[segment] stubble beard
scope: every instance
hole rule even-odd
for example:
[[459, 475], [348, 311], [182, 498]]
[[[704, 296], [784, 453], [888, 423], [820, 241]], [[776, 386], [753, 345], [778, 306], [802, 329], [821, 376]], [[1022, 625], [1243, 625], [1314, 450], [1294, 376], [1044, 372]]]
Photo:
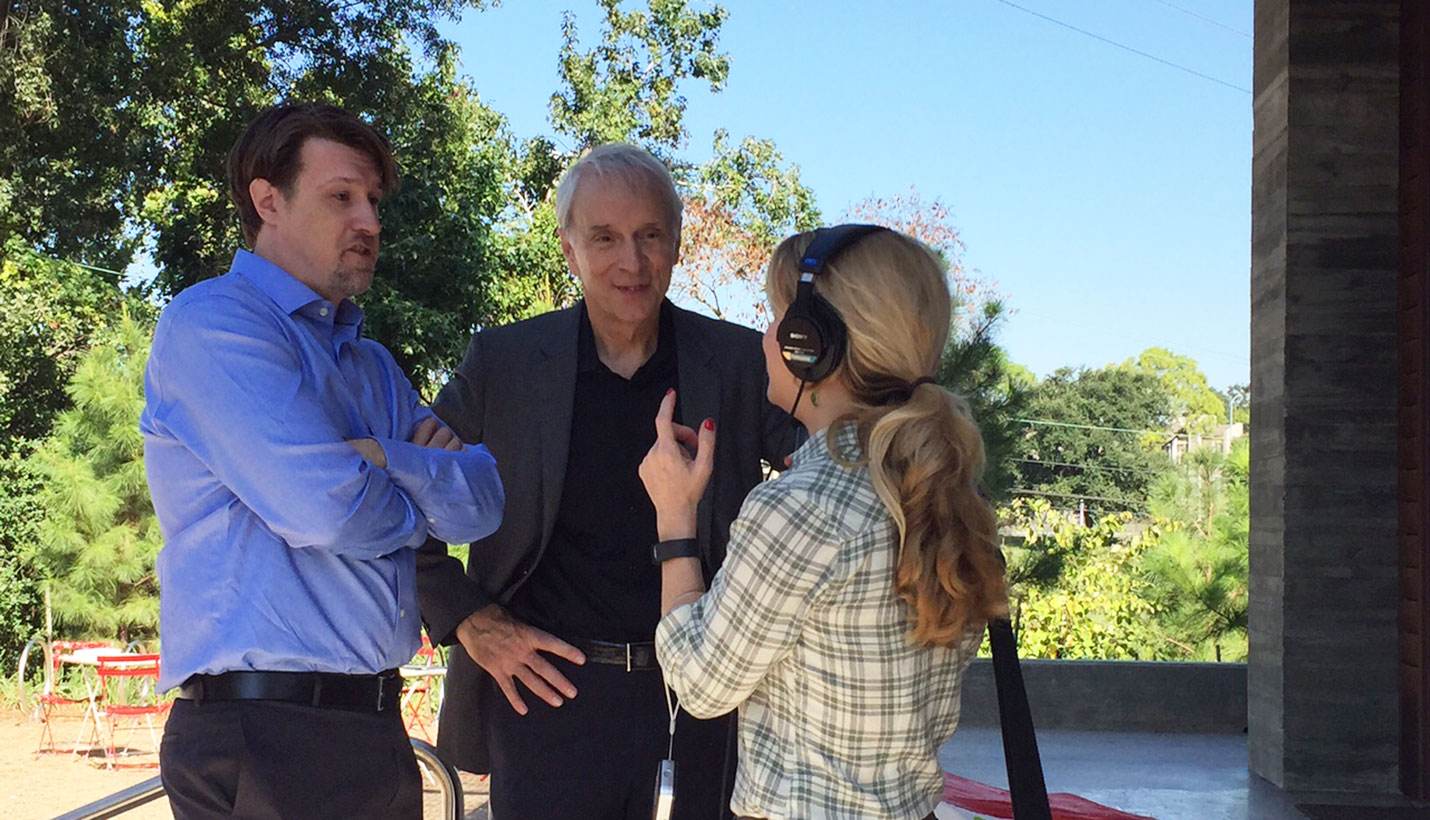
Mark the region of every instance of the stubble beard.
[[345, 294], [347, 298], [355, 297], [367, 291], [371, 287], [375, 266], [375, 261], [370, 264], [353, 265], [341, 264], [333, 271], [331, 279], [339, 291]]

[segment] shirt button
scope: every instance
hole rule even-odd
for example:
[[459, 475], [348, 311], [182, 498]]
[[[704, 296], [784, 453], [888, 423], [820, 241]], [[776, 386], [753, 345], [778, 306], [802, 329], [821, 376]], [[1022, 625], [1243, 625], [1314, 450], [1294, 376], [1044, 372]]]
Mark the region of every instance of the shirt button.
[[320, 316], [326, 317], [329, 311], [328, 308], [324, 307], [319, 310]]
[[405, 607], [404, 609], [400, 609], [399, 613], [399, 617], [401, 618], [405, 618]]
[[435, 525], [437, 523], [434, 517], [428, 517], [427, 521], [428, 519], [429, 524]]

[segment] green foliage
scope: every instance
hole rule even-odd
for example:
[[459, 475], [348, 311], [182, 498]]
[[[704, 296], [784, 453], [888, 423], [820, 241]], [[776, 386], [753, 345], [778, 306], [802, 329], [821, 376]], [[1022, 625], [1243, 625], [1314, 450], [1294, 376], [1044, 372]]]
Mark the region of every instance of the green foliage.
[[55, 414], [70, 404], [64, 389], [79, 356], [87, 346], [90, 334], [105, 323], [105, 317], [117, 312], [124, 297], [113, 277], [51, 259], [28, 250], [18, 239], [11, 239], [0, 248], [0, 454], [29, 451], [26, 442], [47, 435]]
[[116, 285], [114, 277], [35, 254], [13, 237], [0, 250], [0, 668], [11, 668], [24, 642], [41, 626], [41, 598], [35, 566], [20, 560], [34, 545], [43, 511], [38, 495], [39, 481], [26, 461], [37, 440], [47, 436], [57, 415], [72, 404], [65, 388], [93, 334], [127, 301]]
[[1134, 360], [1128, 360], [1123, 367], [1156, 376], [1162, 383], [1169, 397], [1171, 418], [1190, 433], [1208, 434], [1225, 419], [1226, 405], [1222, 398], [1210, 388], [1196, 361], [1189, 357], [1176, 354], [1161, 348], [1148, 348]]
[[636, 141], [659, 153], [682, 146], [686, 134], [683, 123], [686, 101], [677, 91], [681, 79], [706, 79], [713, 91], [720, 91], [729, 73], [729, 58], [717, 51], [718, 33], [728, 13], [718, 5], [704, 12], [690, 10], [685, 0], [650, 0], [648, 11], [620, 11], [620, 0], [599, 0], [605, 15], [601, 43], [581, 52], [575, 18], [569, 11], [563, 18], [563, 44], [559, 59], [559, 74], [564, 88], [550, 98], [551, 121], [558, 131], [571, 137], [577, 150], [615, 141]]
[[58, 632], [68, 637], [128, 640], [153, 637], [157, 631], [158, 587], [153, 564], [162, 540], [148, 495], [143, 462], [143, 441], [138, 424], [143, 405], [143, 373], [153, 329], [149, 318], [125, 314], [114, 328], [102, 332], [80, 360], [68, 392], [75, 406], [59, 415], [52, 434], [31, 457], [31, 467], [42, 484], [37, 498], [44, 512], [29, 558], [48, 586]]
[[44, 512], [36, 495], [40, 485], [16, 452], [0, 458], [0, 670], [12, 670], [25, 643], [40, 630], [42, 622], [41, 595], [34, 567], [21, 559], [25, 549], [37, 539], [39, 521]]
[[1111, 367], [1098, 370], [1062, 368], [1042, 380], [1031, 393], [1027, 407], [1028, 418], [1038, 422], [1027, 426], [1014, 467], [1020, 491], [1046, 495], [1063, 507], [1076, 506], [1081, 499], [1094, 517], [1118, 511], [1145, 512], [1151, 487], [1170, 462], [1156, 447], [1158, 435], [1148, 437], [1138, 432], [1164, 430], [1170, 420], [1169, 400], [1161, 381], [1155, 376], [1129, 368]]
[[996, 343], [998, 330], [1006, 317], [1001, 302], [985, 302], [980, 320], [951, 333], [940, 363], [937, 378], [940, 384], [967, 398], [974, 420], [979, 426], [984, 443], [987, 466], [984, 476], [984, 488], [994, 500], [1001, 500], [1018, 479], [1013, 455], [1019, 451], [1024, 427], [1018, 420], [1024, 413], [1031, 393], [1017, 378], [1004, 352]]
[[164, 291], [173, 292], [182, 280], [221, 273], [238, 236], [222, 190], [222, 159], [241, 128], [259, 109], [292, 92], [302, 75], [344, 65], [359, 73], [409, 41], [431, 50], [438, 46], [437, 21], [454, 16], [463, 5], [455, 0], [243, 0], [160, 3], [153, 0], [24, 0], [10, 5], [7, 48], [0, 48], [0, 240], [16, 234], [45, 252], [120, 269], [129, 263], [145, 238], [151, 237]]
[[1209, 447], [1195, 450], [1156, 485], [1151, 505], [1157, 522], [1143, 568], [1171, 634], [1193, 657], [1220, 660], [1245, 660], [1247, 648], [1249, 507], [1248, 502], [1249, 450], [1247, 438], [1238, 440], [1227, 457]]
[[1068, 516], [1055, 512], [1045, 499], [1019, 500], [1003, 511], [1004, 528], [1020, 534], [1023, 543], [1008, 547], [1012, 613], [1021, 651], [1028, 657], [1121, 660], [1158, 660], [1174, 658], [1174, 649], [1160, 634], [1155, 621], [1156, 607], [1146, 596], [1146, 587], [1136, 570], [1148, 543], [1125, 533], [1132, 516], [1125, 513], [1108, 516], [1091, 526], [1081, 525]]

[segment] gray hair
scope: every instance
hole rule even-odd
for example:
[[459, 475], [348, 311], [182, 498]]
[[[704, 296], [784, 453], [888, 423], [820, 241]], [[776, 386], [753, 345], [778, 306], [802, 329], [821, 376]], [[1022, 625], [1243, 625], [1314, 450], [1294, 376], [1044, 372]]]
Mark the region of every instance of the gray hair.
[[586, 178], [619, 181], [632, 189], [649, 188], [661, 200], [666, 213], [667, 225], [673, 240], [678, 246], [682, 224], [683, 204], [667, 168], [661, 161], [641, 147], [626, 143], [610, 143], [593, 148], [564, 173], [556, 189], [556, 214], [558, 226], [563, 230], [569, 229], [573, 217], [572, 206], [577, 189]]

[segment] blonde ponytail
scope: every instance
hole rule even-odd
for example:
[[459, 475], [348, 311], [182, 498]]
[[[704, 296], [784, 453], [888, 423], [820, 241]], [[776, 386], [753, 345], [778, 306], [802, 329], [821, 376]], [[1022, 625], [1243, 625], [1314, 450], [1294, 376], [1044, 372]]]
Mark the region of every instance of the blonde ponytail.
[[[952, 318], [951, 299], [942, 263], [925, 245], [900, 233], [886, 232], [869, 235], [823, 268], [817, 290], [841, 316], [848, 330], [848, 354], [836, 375], [848, 387], [856, 407], [833, 425], [855, 424], [876, 493], [898, 526], [899, 548], [894, 580], [895, 590], [909, 608], [909, 639], [923, 646], [949, 646], [959, 642], [968, 629], [1007, 612], [1003, 566], [998, 554], [997, 518], [977, 488], [985, 465], [982, 438], [965, 401], [926, 378], [938, 365]], [[774, 305], [790, 304], [798, 277], [796, 261], [813, 236], [807, 233], [785, 240], [771, 259], [766, 291]]]

